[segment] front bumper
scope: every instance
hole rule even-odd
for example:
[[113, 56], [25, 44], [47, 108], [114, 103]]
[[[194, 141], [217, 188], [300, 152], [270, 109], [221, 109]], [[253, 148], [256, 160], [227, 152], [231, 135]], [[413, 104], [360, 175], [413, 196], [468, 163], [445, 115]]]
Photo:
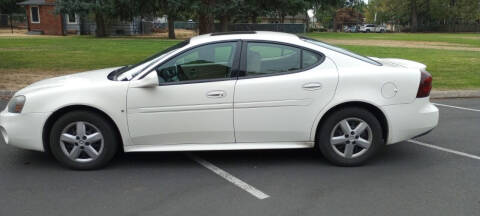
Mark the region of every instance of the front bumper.
[[428, 97], [426, 98], [417, 98], [412, 104], [403, 104], [384, 106], [382, 107], [388, 120], [389, 128], [389, 135], [387, 140], [387, 144], [391, 144], [407, 140], [429, 132], [438, 125], [439, 115], [439, 111], [437, 107], [430, 102]]
[[44, 151], [43, 145], [42, 138], [43, 127], [45, 122], [49, 115], [49, 113], [24, 113], [18, 114], [14, 113], [10, 113], [5, 110], [0, 113], [0, 133], [2, 137], [6, 144], [14, 146], [25, 149], [40, 151]]

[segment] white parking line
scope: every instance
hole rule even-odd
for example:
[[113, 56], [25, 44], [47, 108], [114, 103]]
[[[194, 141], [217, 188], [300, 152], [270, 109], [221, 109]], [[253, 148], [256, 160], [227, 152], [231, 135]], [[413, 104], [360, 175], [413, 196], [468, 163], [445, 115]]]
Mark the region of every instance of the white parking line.
[[434, 105], [446, 107], [459, 109], [464, 110], [472, 111], [476, 112], [480, 112], [480, 110], [476, 109], [461, 107], [449, 105], [436, 103], [433, 103]]
[[195, 155], [188, 153], [187, 156], [201, 165], [215, 173], [230, 182], [244, 190], [259, 199], [265, 199], [269, 197], [271, 197], [245, 182], [239, 179], [225, 171], [216, 166], [209, 162]]
[[473, 159], [480, 160], [480, 156], [470, 154], [454, 150], [446, 148], [433, 145], [429, 144], [414, 140], [409, 140], [407, 141], [421, 146], [422, 146], [438, 150], [454, 154], [461, 156], [467, 157]]

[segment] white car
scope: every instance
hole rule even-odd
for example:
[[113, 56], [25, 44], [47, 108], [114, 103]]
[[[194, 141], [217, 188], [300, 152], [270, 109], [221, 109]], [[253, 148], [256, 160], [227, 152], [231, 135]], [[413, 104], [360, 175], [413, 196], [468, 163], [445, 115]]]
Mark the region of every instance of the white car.
[[373, 24], [366, 24], [362, 26], [361, 26], [359, 30], [361, 32], [366, 33], [373, 32], [382, 33], [386, 32], [386, 30], [385, 26], [377, 26]]
[[386, 145], [400, 142], [427, 133], [437, 125], [439, 116], [438, 109], [429, 101], [432, 79], [425, 65], [407, 60], [369, 58], [311, 39], [290, 34], [269, 32], [239, 32], [202, 35], [180, 43], [138, 64], [117, 68], [110, 68], [48, 79], [33, 84], [17, 92], [0, 115], [0, 131], [6, 144], [26, 149], [49, 152], [65, 166], [76, 169], [94, 169], [106, 165], [117, 152], [196, 151], [203, 150], [278, 149], [318, 148], [325, 158], [337, 165], [353, 166], [362, 164]]

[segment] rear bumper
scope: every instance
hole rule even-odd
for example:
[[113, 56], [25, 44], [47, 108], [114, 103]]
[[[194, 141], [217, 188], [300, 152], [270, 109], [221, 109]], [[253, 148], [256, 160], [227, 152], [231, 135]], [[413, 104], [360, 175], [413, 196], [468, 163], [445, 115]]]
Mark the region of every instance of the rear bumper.
[[437, 107], [430, 102], [428, 97], [426, 98], [419, 98], [410, 104], [403, 104], [384, 106], [382, 107], [388, 120], [389, 128], [389, 135], [387, 140], [387, 144], [391, 144], [407, 140], [419, 136], [423, 135], [429, 132], [438, 125], [439, 115], [439, 111]]
[[14, 146], [25, 149], [40, 151], [44, 151], [43, 145], [42, 138], [43, 127], [44, 123], [48, 117], [48, 113], [23, 113], [19, 114], [11, 113], [4, 111], [0, 113], [0, 134], [2, 139], [4, 140], [6, 144]]

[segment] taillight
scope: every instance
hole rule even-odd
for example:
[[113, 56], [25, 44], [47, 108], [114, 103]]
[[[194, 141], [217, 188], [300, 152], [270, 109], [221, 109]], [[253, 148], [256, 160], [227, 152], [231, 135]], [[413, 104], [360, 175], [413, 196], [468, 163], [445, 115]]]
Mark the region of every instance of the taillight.
[[417, 98], [419, 98], [428, 97], [430, 93], [432, 86], [432, 78], [431, 74], [426, 71], [422, 71], [421, 74], [420, 84], [418, 90], [417, 94]]

